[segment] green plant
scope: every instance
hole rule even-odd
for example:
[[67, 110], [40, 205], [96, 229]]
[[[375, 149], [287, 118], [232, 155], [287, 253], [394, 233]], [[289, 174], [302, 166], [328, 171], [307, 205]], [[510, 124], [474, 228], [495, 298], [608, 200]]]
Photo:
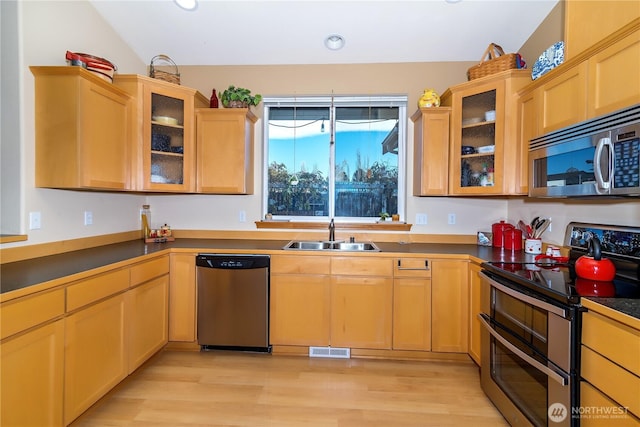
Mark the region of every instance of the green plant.
[[386, 212], [381, 212], [380, 215], [380, 219], [381, 221], [385, 221], [386, 219], [390, 217], [390, 215]]
[[250, 90], [245, 88], [237, 87], [231, 85], [226, 89], [224, 90], [220, 96], [221, 101], [224, 107], [230, 107], [239, 106], [236, 104], [243, 104], [240, 106], [251, 106], [249, 105], [257, 106], [261, 102], [262, 98], [261, 94], [252, 95]]

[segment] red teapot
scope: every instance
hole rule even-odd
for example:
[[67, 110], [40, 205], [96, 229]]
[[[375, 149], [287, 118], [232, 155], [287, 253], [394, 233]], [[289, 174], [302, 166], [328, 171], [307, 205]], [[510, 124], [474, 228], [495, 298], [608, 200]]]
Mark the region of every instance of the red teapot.
[[589, 241], [588, 251], [587, 255], [582, 256], [577, 259], [575, 265], [575, 270], [578, 277], [585, 279], [601, 281], [612, 281], [615, 277], [616, 270], [615, 266], [611, 260], [606, 258], [602, 258], [601, 248], [601, 244], [597, 236], [593, 235]]

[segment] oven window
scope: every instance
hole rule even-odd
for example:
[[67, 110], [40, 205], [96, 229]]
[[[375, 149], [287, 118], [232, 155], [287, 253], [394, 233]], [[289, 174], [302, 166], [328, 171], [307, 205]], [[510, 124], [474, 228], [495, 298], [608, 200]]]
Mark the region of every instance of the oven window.
[[[541, 356], [545, 359], [548, 355], [547, 348], [547, 339], [548, 335], [547, 320], [548, 313], [545, 311], [512, 297], [509, 295], [494, 289], [494, 302], [491, 315], [492, 319], [502, 327], [506, 329], [517, 338], [517, 342], [513, 342], [513, 337], [510, 337], [501, 332], [501, 334], [524, 352], [533, 356]], [[535, 349], [536, 354], [532, 354], [531, 348]]]
[[547, 399], [548, 377], [513, 353], [493, 338], [491, 338], [491, 376], [495, 382], [530, 421], [537, 426], [546, 426], [548, 404]]

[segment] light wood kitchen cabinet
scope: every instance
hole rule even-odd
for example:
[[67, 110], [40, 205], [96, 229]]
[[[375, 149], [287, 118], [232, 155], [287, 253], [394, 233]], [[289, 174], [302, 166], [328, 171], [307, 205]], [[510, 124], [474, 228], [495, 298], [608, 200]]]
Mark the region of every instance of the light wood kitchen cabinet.
[[62, 316], [64, 312], [64, 289], [57, 289], [3, 303], [0, 307], [2, 334], [0, 345], [0, 375], [1, 381], [0, 408], [0, 425], [13, 426], [31, 425], [36, 426], [62, 426], [63, 420], [64, 327]]
[[468, 346], [469, 314], [468, 271], [467, 261], [438, 259], [432, 261], [432, 352], [449, 352], [468, 353]]
[[583, 314], [582, 335], [581, 372], [582, 379], [581, 388], [585, 393], [581, 400], [581, 406], [598, 406], [601, 400], [616, 402], [611, 406], [626, 408], [630, 418], [625, 421], [633, 421], [637, 423], [640, 416], [640, 402], [638, 398], [640, 394], [640, 322], [636, 319], [586, 299], [582, 304], [589, 310]]
[[127, 323], [130, 330], [128, 351], [129, 359], [129, 373], [131, 373], [158, 351], [168, 342], [168, 299], [169, 277], [169, 256], [164, 256], [155, 260], [145, 262], [131, 267], [131, 289], [127, 294]]
[[[448, 88], [442, 96], [442, 105], [452, 107], [451, 120], [449, 167], [449, 195], [515, 195], [522, 194], [521, 172], [517, 167], [522, 163], [519, 159], [523, 151], [522, 142], [518, 142], [517, 115], [517, 91], [530, 82], [530, 72], [526, 70], [509, 70], [467, 82]], [[463, 154], [463, 146], [473, 149], [473, 153]], [[487, 112], [495, 112], [495, 117], [486, 116]]]
[[542, 84], [535, 95], [538, 99], [536, 112], [539, 118], [539, 124], [538, 135], [542, 135], [585, 120], [587, 116], [586, 100], [587, 80], [587, 64], [583, 63], [574, 67], [563, 69], [559, 69], [554, 78]]
[[168, 340], [174, 342], [183, 342], [196, 343], [196, 276], [195, 253], [172, 253], [170, 256], [170, 275], [169, 298]]
[[635, 20], [557, 67], [528, 85], [520, 91], [518, 104], [520, 133], [520, 140], [526, 143], [533, 138], [640, 103], [640, 27], [640, 18]]
[[131, 95], [135, 100], [131, 126], [132, 132], [132, 166], [135, 189], [143, 191], [176, 192], [193, 192], [195, 188], [196, 155], [195, 134], [195, 109], [209, 105], [207, 99], [200, 92], [187, 87], [140, 75], [115, 74], [114, 85], [121, 88]]
[[254, 168], [254, 124], [258, 118], [248, 109], [240, 108], [220, 109], [202, 108], [196, 109], [197, 149], [197, 169], [196, 187], [198, 193], [227, 194], [253, 194]]
[[481, 312], [481, 279], [480, 275], [481, 269], [480, 265], [473, 262], [469, 263], [469, 342], [468, 351], [471, 358], [479, 365], [481, 364], [481, 330], [482, 326], [478, 317]]
[[517, 114], [519, 137], [517, 140], [520, 151], [515, 160], [519, 171], [519, 191], [523, 194], [528, 194], [529, 187], [528, 183], [529, 179], [529, 145], [531, 140], [539, 135], [538, 115], [536, 110], [537, 106], [537, 99], [532, 91], [522, 96], [518, 100]]
[[130, 118], [132, 114], [133, 102], [126, 92], [80, 67], [33, 67], [29, 67], [35, 79], [35, 183], [37, 187], [72, 189], [114, 190], [124, 191], [131, 188], [130, 169], [131, 151]]
[[317, 256], [272, 255], [271, 260], [270, 311], [270, 343], [274, 345], [319, 346], [330, 346], [330, 341], [331, 302], [330, 297], [330, 257]]
[[599, 41], [620, 29], [622, 27], [640, 18], [640, 7], [637, 1], [619, 0], [566, 0], [564, 4], [564, 21], [565, 59], [573, 58]]
[[64, 419], [65, 425], [70, 423], [122, 380], [126, 377], [128, 372], [126, 311], [125, 306], [125, 294], [121, 293], [100, 302], [79, 310], [65, 318]]
[[392, 260], [383, 258], [345, 257], [331, 257], [331, 345], [337, 347], [348, 347], [366, 349], [391, 349], [392, 339], [393, 275]]
[[440, 196], [448, 194], [449, 163], [449, 129], [451, 108], [446, 107], [420, 108], [410, 119], [414, 122], [413, 191], [413, 196]]
[[431, 351], [431, 269], [429, 260], [422, 258], [400, 258], [394, 261], [393, 304], [393, 350], [412, 350]]
[[[596, 53], [588, 59], [588, 65], [587, 116], [591, 118], [612, 112], [633, 105], [640, 103], [640, 29], [637, 28], [634, 32]], [[636, 9], [640, 12], [640, 5], [636, 5]]]

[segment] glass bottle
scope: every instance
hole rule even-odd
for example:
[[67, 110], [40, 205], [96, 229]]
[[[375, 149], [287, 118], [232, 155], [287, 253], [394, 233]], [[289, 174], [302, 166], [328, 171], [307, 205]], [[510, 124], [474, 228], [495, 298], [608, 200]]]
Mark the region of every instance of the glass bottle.
[[151, 227], [150, 229], [151, 221], [151, 216], [150, 205], [144, 204], [140, 212], [141, 214], [141, 221], [142, 235], [143, 239], [150, 237]]
[[215, 88], [214, 90], [213, 88], [212, 93], [210, 100], [210, 108], [218, 108], [219, 104], [219, 103]]

